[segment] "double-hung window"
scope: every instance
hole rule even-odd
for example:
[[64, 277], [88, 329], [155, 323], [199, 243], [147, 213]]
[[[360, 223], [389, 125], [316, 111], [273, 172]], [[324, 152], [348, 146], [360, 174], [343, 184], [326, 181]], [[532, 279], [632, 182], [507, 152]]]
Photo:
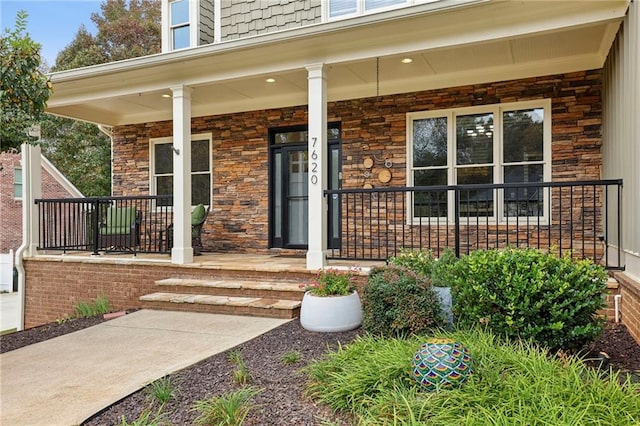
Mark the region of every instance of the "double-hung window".
[[189, 7], [189, 0], [174, 0], [169, 2], [169, 14], [171, 45], [171, 50], [186, 48], [190, 47], [190, 30]]
[[23, 188], [22, 181], [22, 169], [20, 168], [15, 168], [14, 171], [14, 198], [17, 199], [22, 199], [23, 193], [22, 186]]
[[[549, 181], [551, 177], [551, 100], [541, 100], [487, 106], [412, 113], [407, 114], [408, 155], [407, 172], [409, 186], [440, 186], [440, 190], [410, 192], [409, 206], [411, 216], [416, 223], [422, 218], [453, 220], [454, 210], [453, 191], [442, 188], [448, 185], [537, 183]], [[537, 217], [545, 219], [549, 201], [548, 191], [541, 187], [524, 185], [497, 190], [489, 188], [468, 188], [459, 192], [459, 214], [463, 217], [480, 217], [499, 222], [504, 221], [511, 217]]]
[[[210, 135], [192, 135], [191, 148], [191, 197], [192, 205], [202, 204], [211, 206], [211, 140]], [[171, 137], [151, 140], [150, 184], [151, 194], [158, 195], [173, 195], [173, 146]], [[168, 204], [159, 200], [158, 205]]]

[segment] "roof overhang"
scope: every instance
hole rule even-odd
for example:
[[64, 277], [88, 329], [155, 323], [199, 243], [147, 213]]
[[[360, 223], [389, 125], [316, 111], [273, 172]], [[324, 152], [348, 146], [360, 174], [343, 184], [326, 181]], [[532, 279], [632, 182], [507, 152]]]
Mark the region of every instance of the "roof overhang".
[[[170, 87], [182, 85], [193, 87], [192, 112], [193, 117], [307, 104], [307, 65], [321, 63], [328, 65], [328, 100], [332, 101], [439, 88], [601, 68], [627, 9], [630, 0], [576, 1], [467, 1], [444, 0], [437, 2], [358, 18], [326, 23], [189, 49], [51, 74], [54, 92], [48, 103], [47, 111], [54, 114], [110, 126], [172, 119], [172, 100], [161, 96], [171, 94]], [[409, 65], [400, 62], [405, 56], [414, 59]], [[267, 77], [275, 78], [275, 83], [265, 83]]]

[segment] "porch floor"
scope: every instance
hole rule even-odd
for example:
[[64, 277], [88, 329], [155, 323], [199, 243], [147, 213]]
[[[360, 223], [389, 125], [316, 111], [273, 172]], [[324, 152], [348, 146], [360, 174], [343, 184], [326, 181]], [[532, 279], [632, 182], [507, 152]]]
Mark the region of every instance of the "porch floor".
[[[193, 263], [184, 265], [174, 265], [182, 268], [187, 267], [228, 270], [279, 272], [307, 272], [305, 256], [251, 253], [228, 253], [204, 252], [199, 256], [194, 256]], [[46, 250], [48, 251], [39, 251], [38, 257], [65, 261], [84, 262], [144, 263], [161, 264], [165, 266], [172, 266], [170, 255], [164, 254], [135, 253], [137, 254], [109, 252], [95, 256], [90, 252], [70, 252], [64, 253], [57, 251]], [[327, 260], [327, 266], [332, 267], [346, 268], [351, 267], [359, 268], [365, 271], [373, 267], [385, 265], [383, 261], [365, 261]]]

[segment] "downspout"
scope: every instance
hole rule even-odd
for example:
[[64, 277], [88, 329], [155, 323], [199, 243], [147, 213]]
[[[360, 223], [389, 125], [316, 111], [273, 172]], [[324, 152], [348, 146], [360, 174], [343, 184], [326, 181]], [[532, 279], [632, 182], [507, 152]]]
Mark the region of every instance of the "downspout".
[[615, 323], [619, 323], [620, 321], [620, 302], [622, 295], [618, 294], [614, 296], [614, 313]]
[[40, 158], [41, 152], [39, 147], [34, 146], [27, 144], [22, 144], [22, 179], [23, 185], [22, 224], [23, 240], [21, 246], [17, 249], [15, 265], [18, 272], [18, 293], [19, 297], [18, 310], [18, 331], [24, 329], [25, 297], [26, 280], [23, 260], [25, 255], [33, 256], [37, 245], [33, 243], [34, 237], [33, 230], [38, 229], [37, 224], [33, 224], [34, 214], [35, 199], [41, 197], [41, 165]]

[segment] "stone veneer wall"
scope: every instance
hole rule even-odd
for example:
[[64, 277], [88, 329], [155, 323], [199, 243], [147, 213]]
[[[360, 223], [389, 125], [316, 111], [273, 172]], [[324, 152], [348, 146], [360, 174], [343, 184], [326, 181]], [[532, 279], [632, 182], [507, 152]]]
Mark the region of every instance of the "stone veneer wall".
[[222, 41], [272, 32], [321, 22], [321, 0], [229, 0], [222, 2], [221, 11], [221, 37]]
[[[601, 69], [566, 74], [402, 94], [334, 102], [328, 104], [328, 121], [342, 123], [343, 188], [361, 188], [365, 182], [362, 160], [367, 157], [392, 160], [392, 180], [384, 186], [377, 181], [375, 187], [404, 186], [406, 181], [406, 112], [473, 106], [548, 98], [552, 98], [552, 177], [553, 181], [599, 179], [601, 172]], [[203, 231], [204, 250], [219, 250], [245, 252], [257, 252], [268, 250], [268, 132], [270, 128], [307, 124], [307, 106], [278, 109], [192, 118], [192, 133], [211, 133], [213, 144], [213, 206]], [[114, 129], [114, 182], [114, 195], [144, 195], [149, 191], [149, 138], [170, 136], [172, 131], [171, 121], [118, 127]], [[373, 169], [374, 178], [383, 165], [378, 160]]]

